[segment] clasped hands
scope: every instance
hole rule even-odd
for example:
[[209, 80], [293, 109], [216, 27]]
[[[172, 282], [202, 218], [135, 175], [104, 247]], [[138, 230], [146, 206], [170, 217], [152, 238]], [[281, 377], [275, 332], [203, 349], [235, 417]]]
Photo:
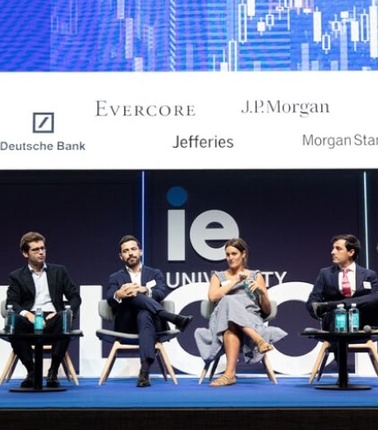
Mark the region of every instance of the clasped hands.
[[[25, 316], [28, 320], [30, 323], [34, 324], [35, 316], [36, 315], [32, 312], [27, 312], [25, 315]], [[46, 325], [46, 321], [51, 319], [58, 314], [55, 312], [49, 312], [44, 319], [44, 326]]]
[[146, 293], [148, 288], [144, 287], [143, 287], [136, 283], [124, 283], [117, 291], [117, 295], [118, 299], [120, 299], [134, 297], [139, 293]]

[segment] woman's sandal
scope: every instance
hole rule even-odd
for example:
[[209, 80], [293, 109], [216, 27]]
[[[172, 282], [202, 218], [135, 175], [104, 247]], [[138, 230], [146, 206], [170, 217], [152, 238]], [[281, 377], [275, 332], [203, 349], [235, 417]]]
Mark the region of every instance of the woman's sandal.
[[265, 353], [274, 349], [272, 345], [268, 343], [265, 339], [261, 339], [257, 344], [257, 348], [259, 353], [261, 354]]
[[222, 375], [214, 381], [210, 383], [210, 386], [228, 386], [232, 385], [236, 383], [236, 377], [235, 377], [232, 379], [226, 375], [224, 374]]

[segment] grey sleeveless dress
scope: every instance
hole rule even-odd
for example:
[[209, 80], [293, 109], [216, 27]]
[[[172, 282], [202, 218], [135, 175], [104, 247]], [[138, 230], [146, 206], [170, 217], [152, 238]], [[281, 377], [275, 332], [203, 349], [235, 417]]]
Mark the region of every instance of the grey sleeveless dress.
[[[288, 334], [278, 327], [270, 326], [266, 324], [261, 316], [261, 310], [258, 304], [258, 300], [256, 295], [252, 295], [244, 289], [244, 281], [239, 282], [241, 283], [236, 284], [230, 292], [219, 300], [210, 318], [208, 328], [196, 328], [194, 335], [201, 356], [205, 362], [213, 360], [217, 354], [223, 347], [223, 334], [228, 328], [230, 321], [239, 326], [252, 328], [264, 338], [268, 342], [272, 344], [280, 340]], [[242, 351], [246, 362], [251, 364], [260, 361], [264, 355], [259, 353], [257, 347], [248, 336], [244, 335]], [[228, 282], [224, 271], [215, 271], [212, 273], [217, 276], [222, 284]], [[256, 270], [251, 272], [247, 280], [254, 280], [260, 271]]]

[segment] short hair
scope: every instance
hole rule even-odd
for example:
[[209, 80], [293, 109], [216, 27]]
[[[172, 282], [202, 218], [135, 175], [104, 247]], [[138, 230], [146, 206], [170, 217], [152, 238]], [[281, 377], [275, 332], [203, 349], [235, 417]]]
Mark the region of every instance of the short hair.
[[361, 244], [358, 238], [351, 234], [341, 234], [334, 236], [331, 240], [331, 244], [333, 245], [336, 241], [341, 240], [345, 240], [345, 245], [347, 250], [349, 251], [353, 250], [355, 251], [352, 257], [354, 261], [355, 260], [356, 260], [358, 256], [361, 249]]
[[249, 252], [247, 243], [242, 239], [240, 238], [234, 238], [227, 240], [227, 241], [224, 246], [225, 249], [230, 246], [237, 248], [241, 253], [245, 252], [246, 254], [244, 261], [244, 264], [247, 268], [247, 264]]
[[141, 245], [139, 240], [135, 237], [132, 235], [124, 235], [119, 242], [119, 249], [121, 252], [121, 248], [123, 244], [129, 241], [134, 241], [136, 242], [139, 249], [141, 249]]
[[41, 234], [40, 233], [31, 231], [26, 233], [21, 237], [20, 244], [20, 248], [21, 252], [26, 253], [29, 251], [31, 242], [39, 241], [43, 241], [45, 244], [46, 240], [45, 237]]

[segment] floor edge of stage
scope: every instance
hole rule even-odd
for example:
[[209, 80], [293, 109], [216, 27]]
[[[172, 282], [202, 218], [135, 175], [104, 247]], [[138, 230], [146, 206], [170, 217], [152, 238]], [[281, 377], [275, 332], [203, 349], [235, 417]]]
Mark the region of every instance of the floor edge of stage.
[[60, 430], [89, 428], [95, 430], [110, 428], [116, 429], [125, 427], [129, 430], [152, 428], [156, 430], [164, 430], [171, 428], [178, 430], [191, 430], [197, 428], [204, 428], [208, 430], [236, 428], [240, 430], [253, 428], [255, 430], [303, 430], [328, 429], [337, 430], [354, 429], [362, 423], [366, 425], [378, 424], [378, 409], [372, 408], [233, 408], [224, 408], [194, 409], [186, 408], [184, 409], [89, 409], [69, 410], [65, 409], [15, 410], [0, 410], [0, 420], [2, 427], [8, 430], [18, 430], [24, 426], [30, 429], [38, 429], [46, 426], [53, 425], [55, 430]]

